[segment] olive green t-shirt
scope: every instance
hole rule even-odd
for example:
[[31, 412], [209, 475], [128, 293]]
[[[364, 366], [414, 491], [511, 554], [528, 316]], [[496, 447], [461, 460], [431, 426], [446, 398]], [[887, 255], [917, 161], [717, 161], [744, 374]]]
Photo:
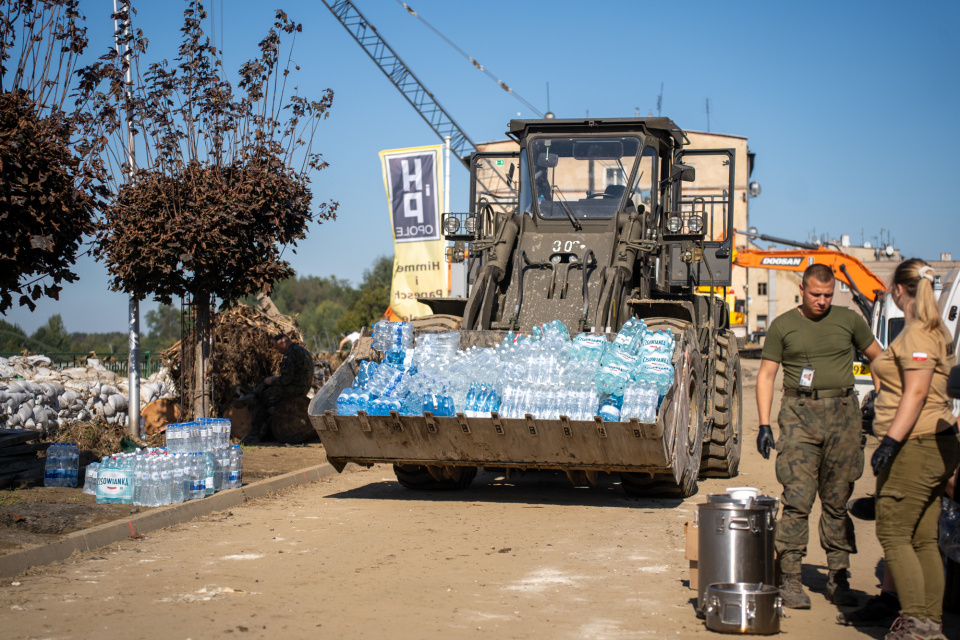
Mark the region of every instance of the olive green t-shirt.
[[831, 306], [823, 317], [816, 320], [808, 319], [796, 308], [775, 318], [768, 331], [761, 357], [781, 364], [784, 369], [784, 389], [797, 389], [802, 367], [812, 367], [815, 371], [812, 389], [822, 390], [850, 387], [854, 385], [855, 379], [852, 370], [855, 348], [864, 351], [875, 341], [869, 327], [860, 315], [845, 307]]
[[948, 374], [955, 360], [951, 346], [939, 332], [929, 331], [916, 321], [908, 321], [902, 331], [882, 355], [873, 364], [872, 368], [881, 385], [881, 391], [875, 402], [876, 415], [873, 425], [875, 435], [882, 437], [887, 434], [903, 395], [905, 370], [934, 369], [928, 392], [920, 413], [909, 435], [911, 438], [923, 435], [930, 435], [950, 428], [957, 422], [952, 413], [952, 403], [946, 392]]

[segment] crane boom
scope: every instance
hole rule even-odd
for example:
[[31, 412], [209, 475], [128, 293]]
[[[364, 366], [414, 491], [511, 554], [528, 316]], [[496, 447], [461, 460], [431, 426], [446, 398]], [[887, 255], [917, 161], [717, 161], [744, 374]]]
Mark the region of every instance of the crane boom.
[[376, 28], [367, 20], [350, 0], [322, 0], [325, 5], [420, 115], [443, 142], [449, 136], [451, 152], [469, 169], [469, 155], [477, 149], [474, 143], [402, 60], [378, 33]]

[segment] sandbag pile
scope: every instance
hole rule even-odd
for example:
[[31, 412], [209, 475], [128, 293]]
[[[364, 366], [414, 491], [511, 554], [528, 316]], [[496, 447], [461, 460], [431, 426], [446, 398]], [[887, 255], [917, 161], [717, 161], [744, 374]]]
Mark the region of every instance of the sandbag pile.
[[[96, 358], [89, 358], [85, 367], [74, 367], [58, 370], [46, 356], [0, 357], [0, 426], [33, 430], [50, 434], [69, 423], [90, 421], [100, 418], [111, 424], [123, 424], [127, 423], [128, 397], [128, 380], [106, 369]], [[168, 370], [164, 368], [141, 382], [140, 391], [141, 408], [153, 400], [175, 396], [175, 389]]]

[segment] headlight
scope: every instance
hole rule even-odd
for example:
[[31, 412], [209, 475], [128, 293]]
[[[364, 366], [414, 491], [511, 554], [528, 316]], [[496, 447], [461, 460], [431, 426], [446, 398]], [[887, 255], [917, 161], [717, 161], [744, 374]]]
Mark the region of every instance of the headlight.
[[465, 229], [468, 234], [473, 235], [476, 233], [477, 227], [477, 220], [476, 216], [470, 216], [466, 218], [464, 225]]
[[443, 222], [444, 232], [449, 235], [455, 234], [459, 229], [460, 225], [459, 222], [455, 216], [450, 215], [445, 218]]
[[678, 214], [671, 214], [667, 219], [666, 226], [667, 230], [671, 233], [679, 233], [682, 228], [682, 224], [683, 224], [681, 216]]
[[688, 219], [687, 224], [688, 232], [692, 234], [700, 234], [703, 229], [703, 219], [698, 215], [691, 215]]

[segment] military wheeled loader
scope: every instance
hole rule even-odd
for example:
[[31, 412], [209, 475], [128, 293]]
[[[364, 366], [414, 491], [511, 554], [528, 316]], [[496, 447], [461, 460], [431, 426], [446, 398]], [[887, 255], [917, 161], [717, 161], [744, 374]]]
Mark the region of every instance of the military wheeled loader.
[[512, 120], [508, 132], [520, 150], [475, 153], [471, 158], [471, 191], [469, 212], [444, 214], [442, 222], [450, 260], [469, 260], [470, 293], [467, 299], [421, 300], [442, 314], [417, 320], [417, 333], [460, 328], [461, 347], [499, 345], [509, 331], [529, 334], [536, 324], [562, 319], [571, 332], [603, 332], [611, 339], [629, 317], [642, 318], [650, 329], [670, 328], [675, 338], [675, 381], [663, 400], [655, 423], [557, 419], [482, 417], [404, 416], [336, 415], [336, 397], [353, 382], [360, 361], [353, 355], [337, 370], [311, 403], [310, 415], [332, 465], [393, 463], [400, 483], [410, 488], [464, 488], [480, 469], [562, 469], [576, 485], [595, 484], [599, 472], [618, 472], [626, 492], [686, 497], [695, 492], [698, 476], [736, 476], [741, 453], [741, 367], [723, 291], [731, 285], [735, 159], [733, 149], [690, 149], [686, 134], [668, 118], [650, 118]]

